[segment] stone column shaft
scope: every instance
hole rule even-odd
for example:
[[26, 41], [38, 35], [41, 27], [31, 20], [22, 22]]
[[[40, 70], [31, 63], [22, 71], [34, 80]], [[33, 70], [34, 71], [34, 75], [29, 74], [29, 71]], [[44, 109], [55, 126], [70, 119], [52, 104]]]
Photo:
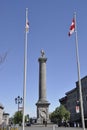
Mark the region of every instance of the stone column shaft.
[[46, 64], [47, 58], [39, 58], [39, 100], [46, 100]]
[[46, 65], [47, 57], [46, 59], [45, 54], [43, 50], [41, 50], [41, 57], [38, 58], [39, 66], [39, 98], [37, 104], [36, 102], [37, 110], [37, 123], [43, 124], [44, 121], [47, 121], [49, 123], [50, 122], [49, 117], [49, 111], [48, 111], [50, 103], [47, 101], [46, 92]]

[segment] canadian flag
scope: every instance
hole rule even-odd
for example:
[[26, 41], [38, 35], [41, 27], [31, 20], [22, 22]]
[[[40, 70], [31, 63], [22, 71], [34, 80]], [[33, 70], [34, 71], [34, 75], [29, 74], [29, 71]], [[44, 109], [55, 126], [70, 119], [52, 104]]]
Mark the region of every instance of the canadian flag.
[[73, 18], [70, 28], [68, 35], [71, 36], [72, 34], [75, 30], [75, 19]]
[[30, 31], [29, 30], [29, 23], [27, 19], [26, 26], [26, 32]]

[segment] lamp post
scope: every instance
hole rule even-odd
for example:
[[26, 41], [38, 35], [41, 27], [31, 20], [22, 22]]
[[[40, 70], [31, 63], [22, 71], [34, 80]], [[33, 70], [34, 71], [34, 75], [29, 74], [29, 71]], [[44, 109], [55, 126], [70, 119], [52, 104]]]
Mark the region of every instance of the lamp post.
[[18, 112], [19, 110], [19, 104], [22, 104], [23, 98], [19, 96], [16, 98], [15, 99], [15, 103], [18, 104]]

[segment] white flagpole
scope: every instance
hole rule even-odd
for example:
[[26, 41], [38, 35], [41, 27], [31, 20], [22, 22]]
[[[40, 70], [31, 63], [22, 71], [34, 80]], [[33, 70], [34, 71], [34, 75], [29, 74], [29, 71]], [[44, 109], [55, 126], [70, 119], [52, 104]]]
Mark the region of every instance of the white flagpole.
[[81, 81], [80, 76], [80, 67], [79, 58], [78, 47], [78, 43], [77, 34], [76, 21], [76, 12], [74, 16], [75, 18], [75, 32], [76, 36], [75, 34], [76, 46], [76, 52], [77, 64], [78, 78], [79, 84], [79, 88], [80, 100], [81, 112], [82, 126], [84, 130], [85, 130], [84, 116], [83, 104], [82, 91]]
[[[28, 32], [27, 29], [28, 29], [27, 25], [26, 26], [25, 29], [25, 38], [24, 51], [24, 75], [23, 88], [23, 130], [24, 130], [25, 126], [25, 109], [26, 95], [26, 84], [27, 70], [27, 36]], [[27, 24], [28, 20], [28, 9], [26, 7], [26, 24]]]

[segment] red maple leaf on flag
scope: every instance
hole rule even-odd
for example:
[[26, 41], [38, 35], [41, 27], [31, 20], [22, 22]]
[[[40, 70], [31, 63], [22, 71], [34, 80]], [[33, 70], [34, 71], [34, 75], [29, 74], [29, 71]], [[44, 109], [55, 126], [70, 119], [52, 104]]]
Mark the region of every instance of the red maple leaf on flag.
[[70, 29], [68, 35], [71, 36], [75, 30], [75, 20], [74, 17], [70, 26]]

